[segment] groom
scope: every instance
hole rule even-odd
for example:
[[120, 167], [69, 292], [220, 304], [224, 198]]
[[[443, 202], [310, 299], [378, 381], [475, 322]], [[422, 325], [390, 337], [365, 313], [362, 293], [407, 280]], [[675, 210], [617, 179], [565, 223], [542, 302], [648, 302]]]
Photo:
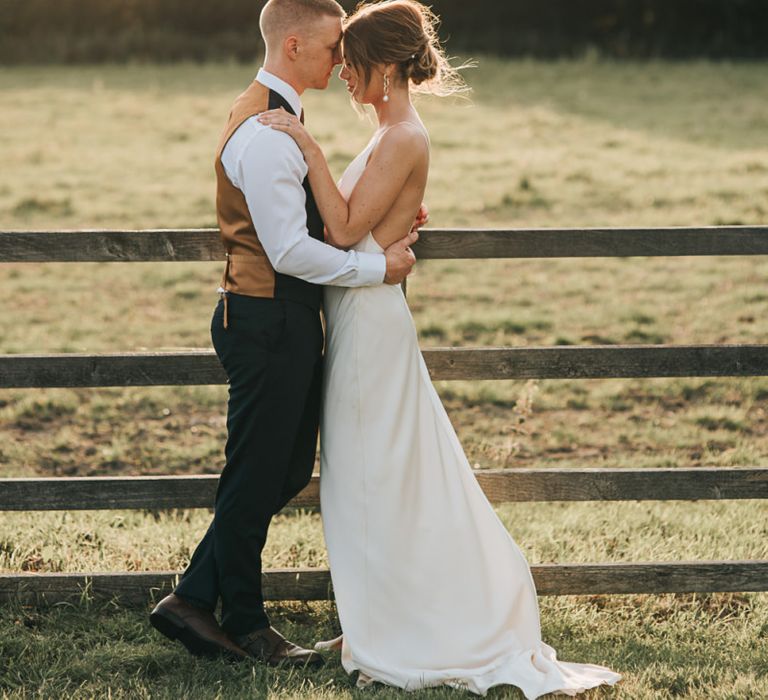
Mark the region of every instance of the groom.
[[[260, 124], [254, 115], [280, 106], [304, 118], [300, 97], [306, 88], [326, 89], [334, 67], [340, 63], [343, 10], [335, 0], [269, 0], [261, 13], [260, 27], [266, 46], [265, 64], [247, 90], [235, 100], [216, 153], [217, 214], [227, 259], [211, 330], [214, 348], [229, 378], [226, 461], [216, 493], [214, 518], [175, 591], [160, 602], [150, 615], [151, 624], [167, 637], [181, 641], [192, 654], [210, 657], [222, 655], [237, 659], [254, 658], [269, 664], [322, 664], [320, 654], [294, 645], [272, 628], [263, 605], [261, 556], [271, 518], [309, 483], [314, 464], [320, 408], [323, 335], [319, 313], [323, 284], [351, 287], [401, 283], [416, 261], [409, 247], [418, 238], [416, 231], [381, 254], [339, 250], [323, 243], [324, 228], [307, 179], [307, 167], [292, 137]], [[213, 613], [219, 598], [223, 601], [221, 627]]]

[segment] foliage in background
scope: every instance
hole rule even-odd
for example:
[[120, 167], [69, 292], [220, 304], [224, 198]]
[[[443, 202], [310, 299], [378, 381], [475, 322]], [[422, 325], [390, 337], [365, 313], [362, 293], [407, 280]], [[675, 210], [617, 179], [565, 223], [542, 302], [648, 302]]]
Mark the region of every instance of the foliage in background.
[[[430, 3], [443, 18], [443, 37], [450, 37], [450, 50], [545, 58], [574, 57], [594, 50], [602, 55], [623, 58], [671, 57], [752, 58], [768, 56], [768, 3], [762, 0], [585, 0], [576, 3], [571, 0], [483, 0], [478, 4], [459, 0], [435, 0]], [[263, 0], [105, 0], [0, 0], [0, 63], [49, 62], [91, 62], [142, 59], [168, 61], [186, 59], [201, 60], [227, 58], [254, 60], [260, 52], [258, 17]], [[341, 0], [346, 9], [353, 10], [358, 0]]]

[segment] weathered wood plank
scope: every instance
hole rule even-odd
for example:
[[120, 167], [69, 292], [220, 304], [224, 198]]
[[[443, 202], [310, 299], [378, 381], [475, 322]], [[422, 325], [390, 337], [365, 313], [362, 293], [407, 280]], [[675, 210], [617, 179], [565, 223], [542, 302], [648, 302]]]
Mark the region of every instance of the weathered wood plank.
[[[676, 346], [654, 345], [618, 345], [614, 346], [576, 346], [477, 348], [440, 348], [424, 349], [423, 354], [433, 380], [484, 379], [694, 377], [717, 376], [768, 376], [768, 345], [696, 345]], [[32, 354], [0, 355], [0, 388], [204, 385], [226, 383], [226, 376], [213, 351], [192, 352], [155, 352], [89, 355], [83, 354]]]
[[224, 384], [227, 380], [225, 373], [213, 350], [193, 352], [152, 352], [90, 355], [82, 354], [62, 354], [48, 355], [24, 354], [0, 356], [0, 387], [28, 388], [35, 387], [84, 387], [194, 385]]
[[0, 262], [136, 262], [211, 261], [224, 259], [224, 252], [217, 229], [188, 229], [182, 230], [158, 229], [145, 230], [20, 231], [0, 232]]
[[[419, 259], [596, 257], [746, 255], [768, 255], [768, 226], [722, 226], [706, 227], [548, 229], [424, 229], [414, 249]], [[184, 261], [207, 261], [224, 259], [218, 229], [154, 229], [156, 230], [10, 231], [0, 232], [0, 262], [89, 262]]]
[[[133, 509], [212, 508], [218, 482], [219, 475], [194, 475], [190, 476], [108, 477], [28, 478], [0, 479], [0, 511], [98, 510]], [[314, 476], [309, 486], [291, 501], [291, 507], [316, 507], [319, 503], [319, 481]]]
[[[84, 596], [100, 599], [118, 598], [124, 603], [143, 604], [152, 599], [156, 600], [171, 591], [181, 572], [161, 571], [153, 572], [87, 573], [69, 574], [47, 573], [19, 574], [0, 574], [0, 600], [18, 599], [29, 602], [50, 603], [66, 600], [78, 599]], [[266, 600], [326, 600], [332, 597], [330, 577], [326, 569], [269, 569], [263, 572], [263, 592]]]
[[768, 345], [605, 345], [599, 346], [510, 347], [504, 348], [438, 348], [423, 351], [432, 378], [436, 380], [474, 379], [587, 378], [632, 378], [704, 376], [763, 376], [768, 374]]
[[[540, 501], [690, 500], [768, 499], [768, 468], [703, 467], [698, 468], [646, 469], [609, 469], [605, 468], [476, 470], [474, 474], [491, 503]], [[190, 476], [31, 478], [0, 479], [0, 511], [203, 508], [212, 507], [218, 479], [216, 475]], [[315, 475], [306, 489], [290, 502], [290, 507], [315, 508], [319, 507], [319, 478]]]
[[605, 594], [689, 592], [739, 592], [768, 590], [768, 560], [743, 560], [739, 561], [700, 561], [558, 564], [540, 565], [531, 567], [538, 595]]
[[[557, 564], [531, 565], [531, 571], [539, 595], [623, 594], [685, 592], [739, 592], [768, 590], [768, 560], [742, 560], [738, 561], [699, 561]], [[29, 603], [49, 604], [86, 597], [103, 600], [117, 598], [124, 604], [146, 605], [151, 599], [156, 600], [173, 588], [178, 572], [158, 572], [49, 574], [0, 574], [0, 601], [19, 600]], [[325, 569], [302, 569], [267, 570], [263, 574], [263, 589], [266, 600], [329, 600], [333, 595], [329, 572]]]
[[748, 499], [768, 499], [768, 468], [697, 467], [693, 468], [636, 468], [565, 468], [476, 470], [475, 474], [485, 494], [492, 503], [540, 501], [695, 500]]
[[768, 255], [768, 226], [731, 227], [706, 227], [552, 229], [472, 230], [457, 230], [423, 231], [413, 248], [419, 259], [612, 257], [647, 256]]

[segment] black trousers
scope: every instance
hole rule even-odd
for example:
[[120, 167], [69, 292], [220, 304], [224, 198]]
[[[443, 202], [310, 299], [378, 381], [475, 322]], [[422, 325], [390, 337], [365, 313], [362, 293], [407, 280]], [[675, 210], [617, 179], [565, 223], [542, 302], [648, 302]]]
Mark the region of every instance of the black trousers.
[[214, 507], [214, 520], [197, 548], [175, 592], [188, 601], [213, 611], [220, 596], [222, 603], [222, 626], [229, 634], [242, 634], [270, 626], [263, 601], [261, 555], [272, 516], [310, 482], [316, 452], [321, 390], [323, 333], [318, 311], [297, 302], [229, 294], [228, 329], [223, 329], [223, 301], [216, 306], [211, 326], [214, 348], [230, 380], [227, 421], [226, 463], [219, 482]]

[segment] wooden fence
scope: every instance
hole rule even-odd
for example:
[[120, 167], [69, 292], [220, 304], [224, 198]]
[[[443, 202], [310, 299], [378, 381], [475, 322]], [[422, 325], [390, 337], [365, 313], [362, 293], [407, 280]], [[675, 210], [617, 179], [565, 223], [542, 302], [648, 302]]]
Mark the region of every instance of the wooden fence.
[[[768, 376], [768, 345], [613, 345], [556, 347], [429, 349], [423, 353], [433, 379], [610, 378]], [[754, 255], [768, 255], [768, 226], [630, 229], [424, 230], [415, 248], [419, 259]], [[477, 471], [478, 481], [492, 502], [553, 501], [768, 499], [768, 469], [754, 465], [736, 468], [608, 469], [509, 469]], [[222, 384], [227, 379], [212, 352], [0, 355], [0, 388], [136, 386]], [[768, 560], [726, 561], [693, 561], [532, 565], [531, 569], [540, 595], [768, 590]], [[0, 511], [199, 508], [212, 507], [217, 476], [165, 476], [161, 477], [0, 479]], [[224, 260], [216, 229], [186, 230], [37, 232], [0, 232], [0, 262], [78, 262], [205, 261]], [[52, 602], [85, 594], [139, 603], [170, 588], [178, 572], [161, 571], [132, 573], [0, 574], [0, 600], [14, 598]], [[328, 570], [302, 568], [264, 571], [264, 590], [268, 600], [317, 600], [332, 597]], [[289, 505], [318, 508], [318, 478]]]

